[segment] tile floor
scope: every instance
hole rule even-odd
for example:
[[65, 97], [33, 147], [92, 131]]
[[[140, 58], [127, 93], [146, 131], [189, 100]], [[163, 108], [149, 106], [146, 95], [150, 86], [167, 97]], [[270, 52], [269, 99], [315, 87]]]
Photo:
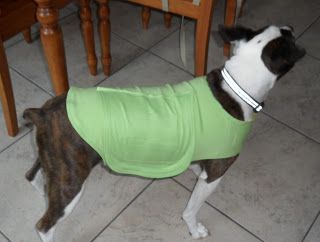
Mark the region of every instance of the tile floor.
[[[251, 27], [259, 27], [269, 24], [289, 24], [295, 27], [298, 42], [307, 49], [307, 55], [274, 89], [267, 100], [265, 112], [259, 116], [245, 148], [239, 159], [227, 173], [218, 189], [208, 200], [199, 213], [199, 219], [204, 222], [211, 231], [211, 236], [202, 241], [227, 242], [320, 242], [320, 94], [320, 0], [281, 0], [259, 1], [247, 0], [243, 16], [238, 22]], [[154, 181], [133, 177], [123, 177], [110, 174], [101, 166], [97, 166], [90, 175], [82, 199], [72, 214], [57, 227], [55, 237], [57, 242], [120, 241], [136, 242], [145, 241], [191, 241], [186, 226], [181, 220], [181, 215], [196, 179], [190, 171], [172, 179]], [[164, 28], [162, 13], [152, 12], [149, 31], [142, 30], [140, 22], [140, 8], [121, 1], [110, 1], [112, 34], [111, 43], [113, 61], [111, 77], [105, 78], [99, 65], [99, 75], [93, 77], [89, 75], [86, 65], [76, 8], [70, 5], [61, 15], [61, 25], [63, 29], [69, 75], [71, 84], [81, 86], [129, 86], [141, 84], [152, 85], [168, 82], [175, 83], [191, 78], [193, 70], [193, 45], [194, 23], [190, 21], [186, 23], [188, 67], [183, 66], [179, 59], [178, 40], [180, 19], [175, 17], [171, 29]], [[21, 114], [26, 107], [37, 107], [53, 95], [47, 68], [39, 40], [38, 26], [33, 27], [35, 41], [29, 46], [18, 36], [6, 43], [8, 57], [21, 130], [16, 138], [7, 137], [1, 110], [0, 115], [0, 241], [26, 242], [41, 241], [33, 228], [45, 209], [45, 201], [23, 177], [35, 158], [34, 131], [24, 126]], [[225, 59], [222, 54], [221, 44], [212, 36], [210, 43], [208, 70], [223, 64]], [[216, 32], [218, 24], [223, 22], [224, 1], [220, 0], [216, 2], [212, 30]], [[96, 33], [97, 51], [100, 55], [98, 40]]]

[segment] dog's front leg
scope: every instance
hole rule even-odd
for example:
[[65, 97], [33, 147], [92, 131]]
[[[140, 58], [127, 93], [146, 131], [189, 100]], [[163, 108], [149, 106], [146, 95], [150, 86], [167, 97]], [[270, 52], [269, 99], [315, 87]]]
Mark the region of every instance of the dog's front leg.
[[206, 179], [208, 175], [204, 169], [198, 179], [197, 183], [193, 191], [187, 206], [183, 214], [183, 218], [187, 224], [189, 229], [190, 233], [194, 239], [203, 238], [208, 236], [208, 231], [201, 223], [197, 221], [196, 216], [199, 210], [205, 201], [208, 197], [215, 189], [219, 183], [222, 177], [215, 180], [213, 182], [207, 183]]

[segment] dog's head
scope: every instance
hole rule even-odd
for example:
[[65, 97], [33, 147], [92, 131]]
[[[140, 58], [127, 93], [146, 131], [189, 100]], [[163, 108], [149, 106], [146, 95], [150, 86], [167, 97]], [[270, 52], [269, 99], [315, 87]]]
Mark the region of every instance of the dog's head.
[[236, 56], [242, 56], [257, 61], [257, 58], [261, 60], [268, 69], [271, 72], [279, 78], [291, 69], [297, 61], [305, 55], [306, 51], [295, 43], [295, 38], [293, 34], [293, 28], [289, 26], [278, 27], [274, 26], [269, 26], [258, 30], [254, 30], [240, 26], [228, 27], [219, 26], [219, 32], [223, 40], [233, 45], [233, 54]]

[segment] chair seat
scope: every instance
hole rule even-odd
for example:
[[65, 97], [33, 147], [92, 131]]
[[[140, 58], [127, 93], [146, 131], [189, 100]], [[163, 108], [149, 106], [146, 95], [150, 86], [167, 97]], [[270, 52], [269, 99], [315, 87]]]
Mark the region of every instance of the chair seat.
[[0, 33], [2, 41], [4, 41], [10, 38], [29, 27], [36, 22], [36, 5], [33, 0], [0, 0]]
[[31, 5], [29, 4], [36, 6], [33, 0], [1, 0], [0, 3], [0, 18], [6, 17], [6, 16], [11, 14], [16, 11], [22, 11], [20, 10], [26, 7], [24, 6]]
[[[37, 6], [34, 0], [0, 0], [0, 34], [2, 41], [4, 41], [10, 38], [24, 30], [29, 27], [33, 24], [37, 22], [36, 14]], [[59, 9], [65, 6], [71, 2], [71, 0], [55, 0], [54, 3], [55, 7], [59, 8]]]

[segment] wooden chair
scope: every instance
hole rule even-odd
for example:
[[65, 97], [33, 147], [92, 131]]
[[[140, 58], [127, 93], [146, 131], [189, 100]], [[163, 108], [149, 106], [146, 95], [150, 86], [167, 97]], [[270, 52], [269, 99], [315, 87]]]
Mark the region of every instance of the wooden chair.
[[[6, 40], [21, 32], [23, 32], [25, 40], [30, 43], [31, 39], [30, 26], [37, 22], [36, 12], [39, 16], [46, 13], [37, 12], [37, 6], [33, 0], [1, 0], [0, 3], [0, 95], [6, 124], [8, 133], [11, 136], [15, 136], [18, 132], [18, 126], [14, 98], [7, 60], [3, 43]], [[90, 71], [91, 74], [95, 75], [97, 71], [97, 60], [95, 52], [92, 23], [91, 18], [91, 10], [89, 4], [90, 0], [79, 0], [81, 9], [80, 13], [82, 29], [87, 55], [87, 59]], [[73, 0], [57, 0], [55, 3], [57, 8], [62, 8]], [[50, 53], [51, 55], [49, 59], [53, 62], [61, 58], [60, 53], [58, 53], [58, 57], [56, 53]], [[55, 93], [58, 94], [64, 92], [59, 90], [54, 84]], [[65, 70], [53, 70], [56, 72], [67, 71]], [[58, 13], [56, 13], [56, 14], [58, 18]]]
[[[177, 14], [179, 15], [188, 17], [196, 20], [195, 50], [195, 75], [198, 76], [204, 75], [206, 72], [206, 68], [208, 48], [209, 37], [211, 24], [211, 20], [213, 9], [213, 0], [201, 0], [199, 6], [194, 4], [192, 0], [169, 0], [168, 5], [168, 13], [164, 15], [165, 21], [166, 26], [170, 26], [171, 17], [169, 13]], [[150, 12], [149, 8], [152, 8], [162, 10], [162, 0], [127, 0], [133, 3], [139, 4], [145, 7], [142, 12], [143, 24], [144, 27], [147, 27], [150, 16]]]

